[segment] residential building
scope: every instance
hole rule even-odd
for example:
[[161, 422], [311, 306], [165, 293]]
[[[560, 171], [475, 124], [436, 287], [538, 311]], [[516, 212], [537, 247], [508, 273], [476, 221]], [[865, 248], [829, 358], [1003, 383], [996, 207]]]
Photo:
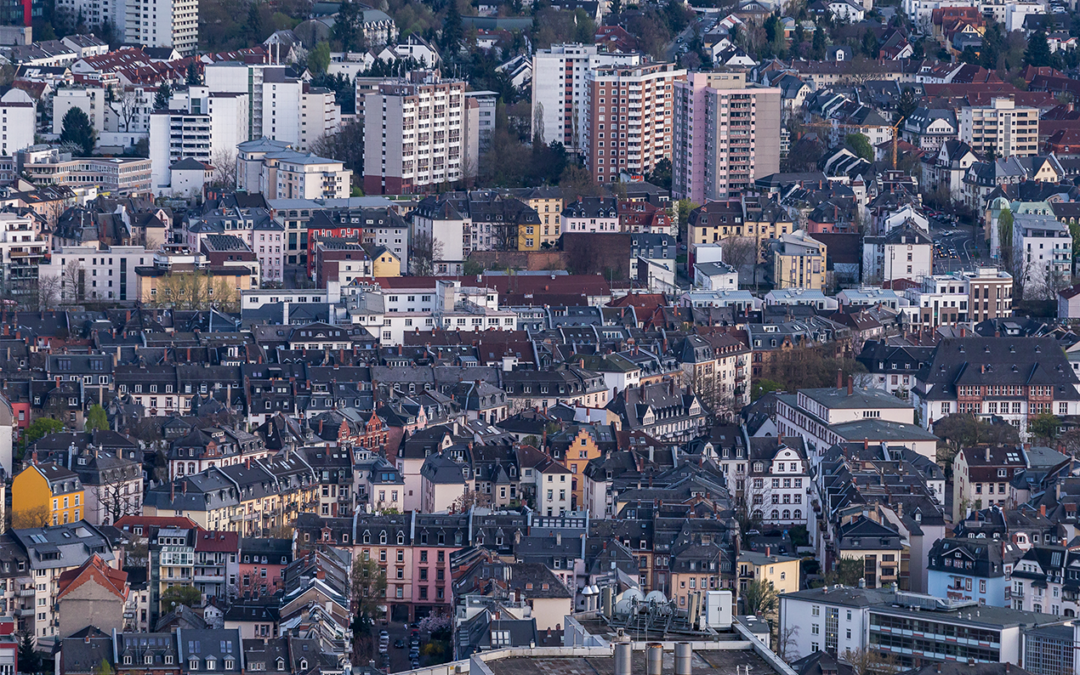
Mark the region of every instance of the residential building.
[[616, 198], [590, 197], [583, 197], [579, 196], [576, 201], [568, 202], [561, 212], [559, 221], [562, 232], [606, 232], [611, 233], [620, 231], [617, 202]]
[[952, 413], [972, 414], [980, 419], [1001, 418], [1019, 428], [1022, 437], [1026, 434], [1029, 420], [1043, 413], [1065, 416], [1080, 412], [1080, 383], [1065, 354], [1053, 338], [1042, 337], [1020, 338], [1003, 336], [999, 337], [955, 337], [942, 340], [936, 346], [933, 356], [919, 374], [912, 392], [914, 405], [925, 428], [930, 428], [934, 422]]
[[97, 554], [90, 556], [80, 567], [61, 573], [56, 582], [59, 625], [57, 635], [60, 640], [91, 625], [103, 631], [121, 631], [131, 624], [124, 616], [130, 592], [127, 572], [112, 568]]
[[640, 65], [615, 65], [595, 67], [586, 73], [586, 92], [589, 112], [581, 132], [586, 167], [598, 182], [614, 182], [620, 175], [645, 176], [661, 159], [670, 158], [672, 150], [673, 94], [674, 82], [685, 79], [686, 71], [675, 67], [674, 63], [652, 63]]
[[1034, 155], [1038, 153], [1039, 108], [1017, 105], [1012, 97], [992, 98], [990, 105], [964, 106], [959, 109], [959, 140], [966, 144], [977, 154], [1001, 157]]
[[863, 242], [863, 281], [868, 284], [877, 284], [898, 279], [906, 279], [919, 281], [932, 274], [934, 253], [932, 239], [922, 230], [907, 224], [890, 230], [881, 237], [865, 236]]
[[533, 57], [532, 70], [532, 136], [539, 135], [545, 145], [557, 141], [573, 153], [583, 151], [584, 130], [590, 110], [589, 74], [593, 68], [603, 65], [640, 63], [641, 57], [637, 54], [598, 54], [597, 46], [590, 44], [556, 44], [547, 49], [537, 50]]
[[674, 198], [701, 203], [735, 197], [753, 186], [755, 179], [779, 172], [780, 142], [781, 89], [747, 83], [745, 72], [688, 73], [686, 80], [674, 82], [674, 105], [672, 159], [672, 191]]
[[287, 77], [285, 66], [274, 63], [246, 63], [230, 60], [206, 65], [204, 69], [205, 87], [213, 97], [222, 97], [227, 95], [247, 97], [246, 122], [236, 126], [237, 142], [227, 146], [230, 152], [240, 141], [266, 139], [286, 142], [299, 152], [306, 152], [314, 142], [338, 129], [340, 125], [340, 108], [332, 91], [312, 86], [304, 79]]
[[1026, 297], [1032, 298], [1048, 290], [1052, 293], [1069, 285], [1073, 268], [1072, 239], [1068, 226], [1049, 216], [1030, 214], [1018, 214], [1014, 216], [1013, 235], [1013, 255], [1022, 257], [1024, 278], [1018, 282]]
[[800, 591], [800, 558], [773, 553], [767, 545], [764, 551], [742, 551], [737, 559], [740, 593], [744, 592], [750, 583], [761, 582], [769, 584], [778, 595]]
[[995, 540], [958, 538], [940, 539], [929, 551], [928, 568], [928, 593], [955, 602], [973, 602], [982, 606], [1005, 607], [1010, 606], [1006, 599], [1009, 592], [1009, 577], [1015, 562], [1024, 553], [1011, 542], [1000, 542]]
[[[117, 8], [125, 8], [122, 12], [118, 11], [114, 23], [117, 28], [123, 30], [124, 41], [128, 43], [141, 44], [147, 47], [171, 47], [182, 56], [191, 56], [195, 54], [198, 44], [199, 9], [197, 0], [125, 0], [116, 4]], [[153, 20], [145, 21], [148, 16]]]
[[82, 521], [86, 509], [84, 488], [77, 474], [70, 470], [53, 463], [38, 464], [33, 463], [13, 478], [12, 486], [12, 519], [14, 528], [41, 527]]
[[364, 194], [400, 194], [428, 190], [440, 184], [460, 182], [469, 172], [474, 173], [478, 156], [478, 133], [468, 128], [471, 113], [475, 118], [479, 110], [466, 107], [465, 82], [458, 80], [435, 80], [422, 84], [412, 84], [404, 81], [381, 84], [376, 91], [366, 94], [364, 98], [365, 117]]
[[1008, 504], [1009, 485], [1015, 476], [1026, 469], [1026, 460], [1024, 450], [1018, 447], [996, 447], [987, 445], [961, 449], [953, 460], [953, 519], [955, 523], [967, 517], [970, 512], [993, 506], [1003, 508]]
[[825, 289], [827, 247], [813, 238], [804, 230], [798, 230], [789, 235], [781, 235], [777, 241], [770, 244], [770, 253], [773, 259], [772, 269], [774, 286], [781, 289], [794, 288], [819, 291]]
[[236, 146], [247, 138], [249, 128], [250, 100], [246, 93], [218, 93], [205, 86], [191, 86], [187, 91], [174, 93], [169, 110], [156, 111], [150, 115], [150, 142], [151, 181], [154, 192], [163, 192], [166, 187], [171, 191], [171, 167], [181, 159], [191, 158], [206, 164], [223, 161], [234, 162]]

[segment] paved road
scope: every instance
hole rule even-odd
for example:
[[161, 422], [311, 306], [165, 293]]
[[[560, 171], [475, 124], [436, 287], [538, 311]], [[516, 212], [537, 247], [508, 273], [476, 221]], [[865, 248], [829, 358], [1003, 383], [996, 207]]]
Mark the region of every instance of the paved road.
[[[935, 242], [940, 243], [942, 247], [935, 251], [934, 264], [934, 272], [941, 274], [959, 270], [972, 269], [980, 261], [975, 258], [976, 247], [980, 245], [972, 236], [972, 228], [970, 224], [962, 224], [952, 227], [931, 218], [931, 234]], [[939, 257], [938, 250], [944, 253], [944, 257]]]

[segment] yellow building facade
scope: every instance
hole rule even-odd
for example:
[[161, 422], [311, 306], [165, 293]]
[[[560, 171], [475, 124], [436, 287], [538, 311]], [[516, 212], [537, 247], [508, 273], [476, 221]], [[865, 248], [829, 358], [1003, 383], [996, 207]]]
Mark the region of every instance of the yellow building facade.
[[83, 485], [75, 473], [55, 464], [33, 464], [14, 477], [12, 487], [12, 524], [13, 528], [40, 527], [80, 521], [85, 513], [85, 494]]

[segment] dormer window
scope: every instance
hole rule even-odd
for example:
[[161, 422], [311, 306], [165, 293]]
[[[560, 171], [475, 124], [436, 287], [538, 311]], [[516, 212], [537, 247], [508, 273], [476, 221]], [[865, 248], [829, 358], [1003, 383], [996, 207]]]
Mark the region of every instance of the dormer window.
[[199, 669], [198, 659], [194, 658], [189, 659], [189, 670], [194, 671], [200, 670]]
[[154, 660], [153, 656], [151, 655], [147, 655], [144, 660], [145, 665], [152, 665]]
[[206, 663], [207, 665], [207, 670], [214, 670], [216, 665], [216, 661], [212, 659], [207, 659]]
[[230, 670], [234, 669], [235, 665], [235, 661], [233, 660], [225, 660], [224, 663], [224, 667], [226, 670]]
[[166, 655], [164, 660], [166, 665], [171, 665], [173, 662], [173, 656], [171, 655]]
[[132, 663], [132, 658], [130, 655], [126, 655], [123, 660], [125, 665], [131, 665]]
[[299, 663], [300, 670], [302, 670], [302, 671], [307, 669], [307, 663], [306, 659], [301, 659]]
[[285, 663], [284, 659], [278, 657], [277, 662], [277, 670], [280, 671], [284, 671], [285, 669]]

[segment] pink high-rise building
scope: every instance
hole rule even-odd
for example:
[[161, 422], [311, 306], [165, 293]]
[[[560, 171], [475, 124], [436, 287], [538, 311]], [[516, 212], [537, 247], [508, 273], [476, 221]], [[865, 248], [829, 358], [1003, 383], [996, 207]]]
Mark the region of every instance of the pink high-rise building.
[[752, 189], [756, 179], [779, 171], [780, 145], [781, 90], [747, 83], [742, 72], [696, 72], [688, 74], [686, 80], [674, 82], [674, 101], [672, 157], [672, 197], [701, 203], [733, 197]]

